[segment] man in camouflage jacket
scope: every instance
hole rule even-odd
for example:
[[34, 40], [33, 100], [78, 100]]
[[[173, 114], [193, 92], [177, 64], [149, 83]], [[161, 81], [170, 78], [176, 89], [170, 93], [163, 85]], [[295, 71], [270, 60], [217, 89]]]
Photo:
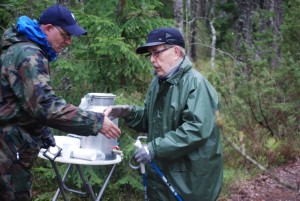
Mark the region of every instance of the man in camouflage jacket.
[[63, 6], [55, 5], [45, 10], [38, 20], [32, 20], [25, 16], [18, 18], [17, 23], [4, 32], [1, 43], [0, 78], [0, 201], [17, 200], [23, 201], [32, 200], [31, 190], [32, 186], [32, 178], [31, 169], [38, 154], [41, 147], [55, 146], [55, 141], [50, 127], [66, 132], [82, 135], [96, 135], [100, 132], [108, 138], [118, 138], [121, 132], [119, 128], [107, 117], [103, 114], [99, 113], [84, 111], [79, 108], [67, 103], [63, 98], [56, 96], [51, 85], [49, 71], [49, 62], [57, 60], [57, 54], [62, 51], [65, 47], [71, 44], [72, 36], [86, 35], [86, 31], [77, 24], [73, 15], [70, 10]]

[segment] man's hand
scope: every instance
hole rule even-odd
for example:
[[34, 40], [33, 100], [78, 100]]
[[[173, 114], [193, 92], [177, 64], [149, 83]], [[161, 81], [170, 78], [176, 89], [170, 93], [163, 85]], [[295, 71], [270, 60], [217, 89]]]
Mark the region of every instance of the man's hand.
[[42, 141], [41, 148], [48, 149], [51, 145], [52, 147], [56, 146], [56, 142], [55, 140], [53, 131], [49, 128], [48, 127], [44, 127], [42, 131], [42, 135], [41, 140]]
[[144, 146], [139, 148], [135, 155], [135, 158], [137, 162], [146, 164], [150, 162], [151, 162], [152, 158], [148, 150], [148, 149], [147, 145]]
[[100, 129], [100, 133], [107, 137], [109, 139], [114, 138], [118, 138], [120, 136], [121, 132], [121, 130], [106, 116], [104, 116], [104, 118], [101, 130]]
[[131, 111], [132, 111], [132, 107], [128, 105], [114, 105], [116, 106], [111, 106], [104, 111], [106, 112], [104, 112], [106, 116], [107, 116], [112, 120], [116, 118], [124, 118], [128, 117]]

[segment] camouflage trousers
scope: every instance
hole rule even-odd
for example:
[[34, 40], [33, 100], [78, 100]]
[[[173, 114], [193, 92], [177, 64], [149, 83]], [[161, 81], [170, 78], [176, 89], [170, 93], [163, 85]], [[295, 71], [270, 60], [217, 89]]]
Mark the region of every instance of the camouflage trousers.
[[0, 201], [28, 201], [32, 200], [32, 175], [31, 170], [33, 166], [39, 152], [40, 146], [38, 142], [31, 138], [29, 134], [25, 132], [17, 126], [10, 127], [0, 128]]

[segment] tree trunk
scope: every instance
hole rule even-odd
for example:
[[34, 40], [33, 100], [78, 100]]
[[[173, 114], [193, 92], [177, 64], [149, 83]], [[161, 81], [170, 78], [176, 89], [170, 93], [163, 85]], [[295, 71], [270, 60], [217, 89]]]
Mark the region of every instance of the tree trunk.
[[[279, 44], [281, 39], [280, 27], [283, 21], [283, 0], [267, 0], [262, 2], [262, 9], [269, 11], [272, 15], [266, 18], [262, 18], [261, 26], [262, 30], [262, 32], [268, 30], [272, 31], [272, 35], [274, 36], [270, 51], [266, 53], [272, 55], [270, 60], [270, 64], [272, 68], [277, 68], [279, 67], [280, 59], [281, 56]], [[266, 55], [259, 55], [263, 57]]]
[[[238, 22], [236, 25], [236, 31], [238, 35], [237, 40], [236, 48], [239, 55], [237, 55], [238, 60], [243, 61], [250, 60], [254, 58], [246, 58], [243, 55], [245, 52], [254, 50], [253, 31], [254, 24], [253, 19], [253, 13], [259, 13], [259, 19], [255, 24], [257, 28], [256, 32], [263, 33], [271, 32], [273, 37], [273, 41], [269, 44], [265, 37], [257, 38], [256, 41], [261, 42], [258, 40], [265, 41], [265, 47], [261, 46], [257, 43], [255, 51], [256, 55], [255, 54], [256, 58], [269, 58], [270, 66], [274, 68], [279, 68], [280, 59], [281, 55], [279, 45], [280, 39], [281, 41], [280, 27], [283, 21], [283, 0], [256, 0], [252, 1], [244, 0], [237, 0], [239, 11], [239, 17]], [[245, 70], [249, 73], [251, 72], [251, 68], [248, 66]]]
[[[252, 60], [254, 58], [248, 58], [248, 54], [246, 54], [247, 51], [251, 51], [253, 48], [253, 35], [252, 37], [253, 29], [253, 14], [254, 6], [255, 2], [246, 0], [237, 0], [238, 7], [239, 11], [239, 18], [236, 25], [236, 29], [237, 37], [236, 44], [237, 60], [242, 62], [246, 62], [246, 64], [248, 60]], [[251, 65], [247, 65], [243, 70], [243, 72], [247, 74], [245, 75], [250, 75], [252, 71], [252, 69]]]
[[211, 35], [212, 39], [211, 44], [211, 69], [214, 69], [215, 65], [215, 54], [216, 46], [215, 48], [216, 44], [216, 31], [214, 26], [215, 14], [215, 0], [212, 0], [210, 11], [210, 18], [209, 22], [211, 30]]
[[197, 55], [196, 46], [197, 28], [197, 23], [199, 16], [200, 0], [193, 0], [191, 3], [191, 21], [189, 29], [190, 45], [190, 56], [192, 60], [196, 60]]
[[183, 1], [181, 0], [174, 0], [173, 7], [174, 13], [175, 25], [178, 30], [184, 35], [183, 26], [184, 16], [183, 12], [184, 14], [183, 7]]

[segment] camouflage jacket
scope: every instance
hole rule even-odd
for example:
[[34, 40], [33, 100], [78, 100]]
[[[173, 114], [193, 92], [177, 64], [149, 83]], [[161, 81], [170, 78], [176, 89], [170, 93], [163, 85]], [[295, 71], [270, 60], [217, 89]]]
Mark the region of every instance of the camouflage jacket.
[[[3, 35], [1, 42], [1, 54], [0, 67], [1, 71], [0, 78], [0, 131], [9, 126], [20, 126], [32, 135], [40, 135], [41, 130], [47, 127], [51, 127], [66, 132], [82, 135], [96, 135], [102, 127], [103, 119], [103, 114], [99, 113], [85, 111], [66, 102], [63, 98], [56, 96], [51, 85], [49, 73], [49, 64], [52, 59], [49, 55], [54, 50], [48, 47], [38, 38], [35, 40], [30, 40], [18, 31], [16, 26], [11, 26]], [[43, 34], [37, 25], [34, 29], [38, 30], [39, 34]], [[32, 39], [36, 36], [30, 32]]]

